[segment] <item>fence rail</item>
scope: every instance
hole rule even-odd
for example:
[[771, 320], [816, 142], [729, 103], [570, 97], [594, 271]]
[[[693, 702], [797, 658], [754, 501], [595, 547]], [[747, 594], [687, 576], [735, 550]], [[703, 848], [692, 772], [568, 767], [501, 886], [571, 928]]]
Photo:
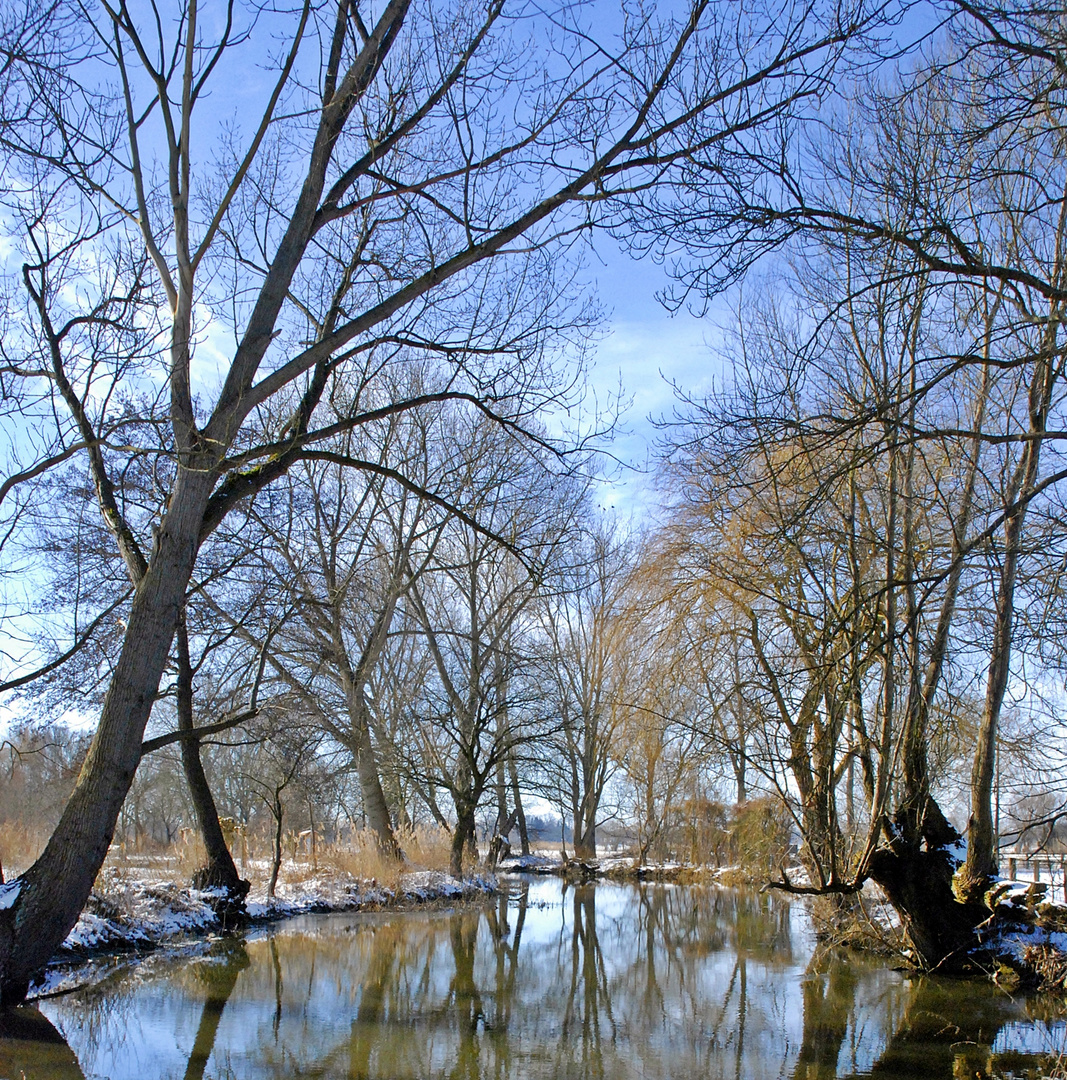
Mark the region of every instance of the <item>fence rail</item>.
[[1067, 904], [1067, 853], [1044, 853], [1002, 849], [999, 858], [1001, 873], [1011, 880], [1043, 882], [1050, 886], [1049, 899], [1052, 899], [1052, 891], [1058, 887], [1063, 889], [1063, 900]]

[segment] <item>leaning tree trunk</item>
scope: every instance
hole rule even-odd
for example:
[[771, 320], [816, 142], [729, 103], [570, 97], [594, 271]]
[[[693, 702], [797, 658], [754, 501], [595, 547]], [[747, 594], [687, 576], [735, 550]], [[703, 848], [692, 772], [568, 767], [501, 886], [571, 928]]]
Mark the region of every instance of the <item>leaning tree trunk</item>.
[[169, 510], [159, 530], [151, 563], [136, 588], [121, 649], [104, 702], [99, 724], [72, 793], [59, 822], [42, 854], [12, 888], [19, 890], [11, 906], [0, 909], [0, 1004], [6, 1008], [23, 1001], [33, 975], [47, 963], [77, 921], [107, 854], [118, 816], [140, 759], [144, 732], [165, 666], [195, 560], [211, 477], [210, 470], [181, 469], [177, 476]]
[[362, 800], [367, 824], [374, 833], [380, 853], [392, 859], [402, 859], [402, 854], [393, 829], [388, 805], [381, 782], [377, 757], [371, 736], [370, 719], [364, 691], [350, 672], [345, 672], [344, 681], [352, 738], [349, 748], [355, 759]]
[[[197, 888], [220, 888], [226, 890], [226, 900], [215, 906], [220, 915], [241, 915], [244, 909], [244, 901], [251, 883], [240, 878], [222, 830], [216, 805], [201, 761], [199, 740], [193, 737], [183, 737], [180, 742], [182, 765], [205, 848], [207, 863], [193, 874], [193, 885]], [[178, 672], [176, 692], [178, 731], [189, 734], [194, 730], [193, 715], [193, 676], [186, 623], [183, 614], [176, 629]]]

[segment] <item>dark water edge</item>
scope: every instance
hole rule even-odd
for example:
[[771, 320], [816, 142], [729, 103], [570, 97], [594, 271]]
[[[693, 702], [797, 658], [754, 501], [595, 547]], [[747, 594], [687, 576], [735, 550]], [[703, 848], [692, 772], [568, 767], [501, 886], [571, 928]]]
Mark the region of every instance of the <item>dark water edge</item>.
[[593, 883], [574, 886], [551, 879], [513, 879], [495, 899], [449, 911], [307, 916], [201, 946], [198, 956], [157, 954], [87, 989], [9, 1014], [0, 1024], [0, 1078], [126, 1080], [321, 1077], [499, 1080], [686, 1080], [699, 1078], [822, 1080], [866, 1076], [889, 1078], [1038, 1077], [1053, 1073], [1067, 1044], [1063, 1002], [1011, 996], [990, 984], [912, 977], [872, 958], [816, 950], [805, 906], [772, 895], [692, 885]]

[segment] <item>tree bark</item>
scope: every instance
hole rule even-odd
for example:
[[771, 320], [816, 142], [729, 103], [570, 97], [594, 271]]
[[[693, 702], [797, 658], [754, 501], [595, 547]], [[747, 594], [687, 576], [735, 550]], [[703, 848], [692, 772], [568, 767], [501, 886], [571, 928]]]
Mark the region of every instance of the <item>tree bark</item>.
[[520, 837], [521, 849], [521, 854], [527, 857], [530, 853], [529, 834], [520, 792], [517, 767], [513, 757], [509, 755], [509, 772]]
[[283, 822], [284, 808], [282, 803], [280, 789], [277, 789], [274, 794], [271, 810], [275, 820], [275, 831], [271, 872], [267, 892], [268, 897], [274, 898], [282, 860]]
[[[216, 805], [201, 760], [199, 739], [183, 738], [180, 742], [182, 765], [207, 855], [207, 864], [194, 873], [193, 884], [195, 888], [223, 888], [228, 893], [225, 914], [241, 915], [244, 909], [244, 901], [251, 883], [240, 878], [222, 830]], [[193, 675], [186, 622], [183, 614], [177, 628], [177, 719], [179, 732], [190, 732], [194, 730], [193, 705]]]
[[596, 829], [595, 822], [596, 808], [593, 804], [594, 793], [591, 789], [587, 788], [578, 813], [575, 818], [574, 825], [573, 850], [575, 858], [596, 859]]
[[368, 827], [374, 832], [379, 849], [384, 854], [393, 859], [401, 859], [401, 852], [392, 827], [391, 817], [381, 782], [377, 759], [370, 733], [370, 719], [362, 686], [356, 686], [353, 679], [345, 677], [345, 685], [347, 704], [354, 743], [349, 747], [355, 758], [361, 795]]
[[473, 841], [475, 826], [475, 805], [471, 800], [461, 797], [455, 797], [457, 820], [451, 843], [449, 871], [453, 877], [462, 877], [463, 869], [463, 852], [469, 845], [477, 859], [477, 848]]
[[910, 811], [903, 807], [896, 821], [886, 829], [894, 838], [889, 844], [878, 849], [872, 854], [869, 865], [870, 877], [881, 887], [890, 903], [902, 918], [908, 939], [922, 968], [949, 973], [966, 969], [968, 952], [976, 943], [975, 928], [989, 917], [990, 912], [983, 903], [959, 899], [953, 887], [958, 861], [954, 854], [961, 842], [960, 835], [945, 818], [935, 801], [930, 798], [921, 819], [921, 833], [916, 843], [904, 840], [904, 815]]
[[76, 922], [109, 849], [118, 816], [140, 760], [143, 735], [166, 663], [196, 556], [204, 512], [213, 477], [212, 471], [181, 467], [177, 475], [169, 509], [158, 532], [153, 559], [135, 591], [122, 646], [89, 751], [65, 810], [43, 853], [20, 879], [20, 892], [8, 915], [11, 934], [0, 936], [0, 1005], [7, 1008], [23, 1001], [33, 975], [46, 964]]

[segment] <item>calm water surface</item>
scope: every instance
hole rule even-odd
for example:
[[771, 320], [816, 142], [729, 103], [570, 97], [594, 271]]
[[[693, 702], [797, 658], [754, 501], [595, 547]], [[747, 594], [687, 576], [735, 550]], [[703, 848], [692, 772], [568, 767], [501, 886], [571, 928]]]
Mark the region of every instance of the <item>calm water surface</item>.
[[27, 1080], [323, 1077], [494, 1080], [689, 1080], [695, 1078], [830, 1080], [837, 1077], [934, 1078], [1039, 1077], [1067, 1040], [1062, 1014], [1047, 1001], [1011, 998], [994, 987], [906, 977], [877, 962], [816, 953], [803, 905], [745, 892], [688, 887], [600, 884], [569, 888], [555, 878], [513, 882], [491, 903], [455, 911], [305, 917], [245, 936], [212, 942], [182, 957], [155, 955], [88, 990], [42, 1003], [7, 1020], [0, 1044], [0, 1076]]

